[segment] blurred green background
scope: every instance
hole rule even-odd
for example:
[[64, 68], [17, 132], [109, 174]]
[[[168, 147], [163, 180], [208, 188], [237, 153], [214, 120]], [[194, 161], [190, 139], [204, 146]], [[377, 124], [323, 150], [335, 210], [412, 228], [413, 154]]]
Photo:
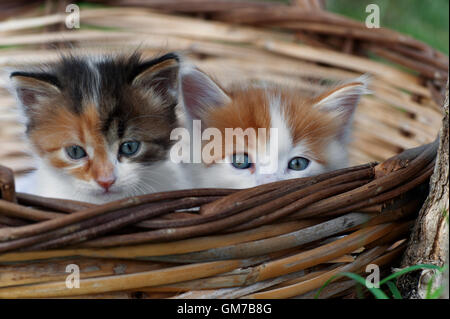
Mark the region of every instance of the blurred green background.
[[366, 6], [371, 3], [379, 5], [380, 10], [380, 22], [381, 26], [393, 29], [409, 35], [425, 42], [448, 55], [449, 49], [449, 0], [327, 0], [326, 4], [329, 11], [335, 12], [364, 22], [368, 14], [365, 11]]
[[[449, 51], [449, 0], [326, 0], [326, 6], [329, 11], [344, 15], [360, 21], [364, 21], [369, 13], [365, 13], [366, 6], [370, 4], [377, 4], [380, 9], [380, 21], [381, 27], [390, 28], [411, 36], [426, 43], [448, 55]], [[289, 0], [264, 0], [267, 1], [275, 1], [289, 3]]]

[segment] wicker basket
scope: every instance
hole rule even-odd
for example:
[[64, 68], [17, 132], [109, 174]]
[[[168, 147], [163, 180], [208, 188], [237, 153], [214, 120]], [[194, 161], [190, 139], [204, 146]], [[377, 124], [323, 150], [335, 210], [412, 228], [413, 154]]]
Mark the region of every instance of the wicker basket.
[[[82, 53], [140, 48], [149, 56], [162, 51], [183, 51], [201, 68], [216, 76], [225, 85], [236, 78], [296, 85], [307, 93], [315, 93], [325, 82], [345, 80], [366, 72], [373, 75], [372, 95], [362, 99], [355, 118], [355, 137], [351, 149], [352, 167], [309, 178], [272, 183], [245, 190], [215, 189], [197, 189], [144, 195], [99, 206], [80, 202], [41, 198], [26, 194], [15, 193], [13, 173], [18, 174], [33, 168], [26, 146], [22, 141], [23, 128], [15, 116], [14, 101], [4, 88], [0, 90], [0, 191], [0, 298], [82, 297], [109, 298], [160, 297], [191, 298], [311, 298], [328, 279], [343, 271], [363, 273], [367, 264], [376, 264], [388, 272], [404, 251], [411, 226], [428, 192], [428, 180], [433, 171], [438, 144], [436, 137], [441, 125], [440, 107], [448, 70], [448, 58], [418, 41], [386, 29], [367, 29], [362, 24], [321, 10], [321, 1], [298, 1], [292, 6], [262, 2], [195, 1], [132, 1], [137, 7], [114, 7], [81, 10], [81, 23], [89, 27], [69, 31], [61, 26], [66, 16], [57, 7], [49, 8], [45, 16], [35, 7], [12, 7], [0, 11], [16, 19], [0, 23], [0, 45], [13, 47], [0, 50], [0, 66], [49, 61], [58, 57], [55, 47], [64, 51], [68, 41]], [[322, 291], [320, 298], [343, 296], [350, 294], [355, 281], [337, 279]], [[80, 289], [66, 288], [66, 267], [70, 264], [79, 265], [81, 274]], [[389, 65], [367, 57], [372, 54], [390, 61]], [[7, 79], [4, 73], [0, 85], [6, 87]], [[123, 1], [96, 1], [121, 5]]]

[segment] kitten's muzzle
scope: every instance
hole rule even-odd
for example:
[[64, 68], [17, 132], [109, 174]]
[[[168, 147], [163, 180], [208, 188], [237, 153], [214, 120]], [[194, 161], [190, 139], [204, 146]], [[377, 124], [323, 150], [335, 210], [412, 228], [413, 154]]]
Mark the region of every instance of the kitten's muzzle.
[[116, 179], [114, 176], [109, 176], [111, 177], [102, 177], [96, 180], [97, 184], [101, 186], [105, 191], [106, 192], [108, 192], [109, 188], [115, 183]]

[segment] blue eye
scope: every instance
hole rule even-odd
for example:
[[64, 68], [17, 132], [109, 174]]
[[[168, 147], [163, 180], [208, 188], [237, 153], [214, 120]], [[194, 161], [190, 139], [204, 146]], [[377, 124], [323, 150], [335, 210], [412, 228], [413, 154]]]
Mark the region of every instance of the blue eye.
[[307, 159], [303, 157], [295, 157], [290, 160], [288, 166], [289, 169], [300, 171], [305, 169], [309, 166], [310, 160]]
[[251, 167], [252, 165], [253, 164], [249, 162], [249, 158], [247, 154], [234, 154], [232, 158], [232, 166], [238, 169], [247, 169]]
[[135, 154], [139, 150], [140, 144], [140, 142], [136, 141], [128, 141], [123, 143], [122, 143], [119, 148], [119, 154], [127, 156], [131, 156]]
[[87, 155], [84, 149], [80, 146], [76, 145], [71, 145], [73, 146], [66, 147], [65, 150], [68, 156], [73, 159], [76, 160], [86, 157]]

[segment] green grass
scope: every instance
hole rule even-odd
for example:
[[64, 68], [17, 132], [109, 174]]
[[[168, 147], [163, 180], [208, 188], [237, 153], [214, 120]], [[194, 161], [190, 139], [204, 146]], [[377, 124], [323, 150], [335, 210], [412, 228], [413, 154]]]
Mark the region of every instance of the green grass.
[[[402, 299], [401, 294], [393, 280], [409, 272], [424, 269], [435, 269], [440, 273], [444, 272], [448, 264], [444, 267], [428, 264], [419, 264], [417, 265], [411, 266], [400, 270], [379, 281], [379, 288], [374, 288], [366, 286], [366, 279], [358, 274], [347, 272], [340, 273], [332, 277], [320, 288], [315, 296], [315, 300], [319, 297], [323, 289], [331, 283], [335, 279], [342, 277], [347, 277], [357, 282], [358, 283], [357, 288], [362, 286], [368, 289], [373, 294], [376, 299], [391, 299], [381, 288], [385, 283], [393, 299]], [[444, 290], [442, 286], [433, 291], [432, 288], [435, 277], [434, 275], [427, 284], [427, 291], [425, 299], [436, 299], [441, 296]], [[362, 295], [359, 289], [358, 295]]]
[[380, 26], [390, 28], [411, 36], [416, 39], [420, 40], [441, 51], [447, 54], [449, 53], [449, 0], [326, 0], [327, 10], [353, 18], [360, 21], [365, 21], [368, 14], [365, 11], [366, 6], [371, 3], [379, 5], [380, 10]]
[[[448, 55], [449, 51], [449, 0], [326, 0], [326, 9], [332, 12], [355, 19], [359, 21], [364, 21], [369, 14], [364, 10], [368, 4], [377, 4], [380, 8], [380, 26], [395, 30], [411, 36], [428, 44], [434, 48]], [[290, 0], [258, 0], [261, 1], [271, 1], [289, 4]]]

